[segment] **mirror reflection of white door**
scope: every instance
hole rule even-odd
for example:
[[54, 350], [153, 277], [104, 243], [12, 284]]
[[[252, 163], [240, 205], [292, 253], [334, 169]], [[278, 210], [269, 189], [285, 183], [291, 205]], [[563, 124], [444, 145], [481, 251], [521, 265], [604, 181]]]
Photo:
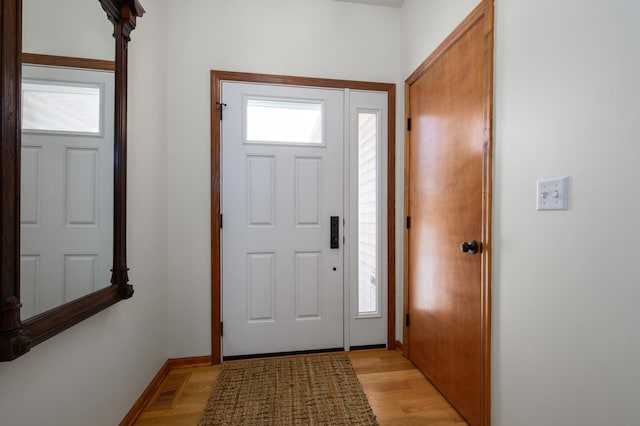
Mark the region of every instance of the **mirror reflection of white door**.
[[[222, 263], [223, 357], [242, 355], [342, 348], [344, 344], [343, 307], [344, 132], [343, 128], [344, 94], [339, 90], [222, 82], [222, 103], [226, 104], [222, 124]], [[330, 248], [330, 216], [339, 216], [339, 248]]]
[[21, 255], [20, 259], [22, 316], [23, 320], [109, 285], [112, 260], [113, 226], [113, 115], [114, 77], [112, 72], [29, 65], [23, 65], [22, 103], [21, 194]]

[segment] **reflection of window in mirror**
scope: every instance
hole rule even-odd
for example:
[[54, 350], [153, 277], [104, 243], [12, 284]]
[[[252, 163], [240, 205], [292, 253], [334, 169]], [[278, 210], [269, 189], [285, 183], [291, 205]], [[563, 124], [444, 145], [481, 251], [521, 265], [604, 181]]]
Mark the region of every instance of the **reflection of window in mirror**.
[[[101, 116], [101, 107], [103, 96], [103, 89], [101, 85], [71, 83], [67, 81], [45, 81], [31, 80], [25, 77], [22, 83], [22, 130], [34, 132], [65, 132], [71, 134], [99, 135], [102, 129]], [[23, 73], [29, 74], [29, 70], [27, 66]]]
[[[113, 62], [115, 54], [112, 25], [98, 2], [83, 0], [22, 0], [22, 40], [23, 60], [22, 103], [20, 279], [22, 309], [20, 317], [24, 320], [110, 285], [113, 256], [113, 143], [114, 83]], [[50, 19], [58, 14], [65, 9], [66, 20]], [[109, 61], [112, 70], [96, 69], [95, 64], [105, 65]]]
[[23, 320], [96, 291], [109, 285], [113, 242], [113, 119], [114, 72], [86, 69], [23, 64], [22, 98], [21, 201], [21, 241], [20, 278], [22, 307], [21, 316]]

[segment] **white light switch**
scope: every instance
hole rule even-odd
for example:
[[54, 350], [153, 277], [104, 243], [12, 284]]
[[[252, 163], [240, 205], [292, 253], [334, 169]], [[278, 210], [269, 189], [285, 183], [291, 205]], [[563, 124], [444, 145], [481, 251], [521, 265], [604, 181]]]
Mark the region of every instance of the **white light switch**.
[[568, 209], [568, 185], [569, 177], [564, 177], [560, 178], [547, 180], [537, 180], [537, 210], [564, 210]]

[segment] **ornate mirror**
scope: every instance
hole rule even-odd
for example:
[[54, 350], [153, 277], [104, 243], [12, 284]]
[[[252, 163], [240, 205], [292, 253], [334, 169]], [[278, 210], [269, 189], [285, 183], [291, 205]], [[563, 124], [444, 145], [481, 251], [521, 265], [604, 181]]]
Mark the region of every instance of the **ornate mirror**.
[[[1, 83], [0, 191], [2, 196], [0, 254], [0, 361], [7, 361], [19, 357], [41, 342], [121, 300], [131, 297], [134, 289], [128, 281], [126, 258], [126, 183], [127, 45], [137, 20], [145, 12], [137, 0], [98, 0], [98, 4], [75, 0], [64, 6], [59, 2], [20, 0], [3, 0], [0, 15], [2, 22], [0, 45]], [[95, 18], [69, 24], [56, 19], [66, 33], [59, 38], [46, 28], [53, 21], [52, 17], [88, 6], [95, 7]], [[34, 32], [48, 38], [40, 44], [50, 44], [44, 52], [38, 52]], [[90, 59], [95, 53], [107, 49], [107, 59]], [[115, 46], [107, 41], [111, 31], [108, 21], [112, 23]], [[67, 50], [76, 43], [82, 48], [77, 52]], [[83, 16], [93, 17], [93, 10], [89, 9]], [[65, 47], [58, 52], [56, 43]]]

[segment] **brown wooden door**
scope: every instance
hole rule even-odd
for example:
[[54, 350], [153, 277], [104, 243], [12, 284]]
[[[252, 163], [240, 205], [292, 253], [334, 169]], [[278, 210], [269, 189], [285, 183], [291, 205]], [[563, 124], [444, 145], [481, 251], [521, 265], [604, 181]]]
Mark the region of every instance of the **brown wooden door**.
[[[482, 3], [432, 56], [407, 80], [409, 115], [412, 125], [408, 140], [407, 167], [408, 216], [412, 217], [408, 233], [408, 311], [411, 323], [407, 328], [408, 356], [425, 374], [471, 425], [489, 424], [489, 343], [490, 317], [489, 287], [491, 156], [490, 136], [491, 132], [492, 26], [491, 2]], [[463, 253], [461, 243], [475, 240], [482, 246], [478, 254]]]

